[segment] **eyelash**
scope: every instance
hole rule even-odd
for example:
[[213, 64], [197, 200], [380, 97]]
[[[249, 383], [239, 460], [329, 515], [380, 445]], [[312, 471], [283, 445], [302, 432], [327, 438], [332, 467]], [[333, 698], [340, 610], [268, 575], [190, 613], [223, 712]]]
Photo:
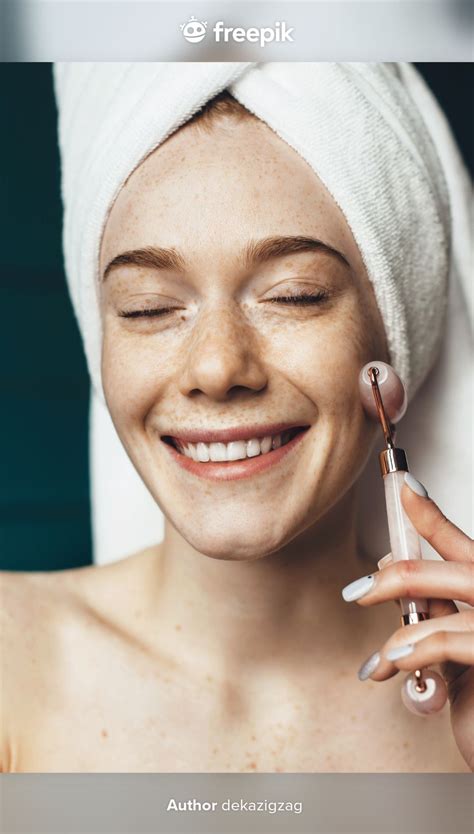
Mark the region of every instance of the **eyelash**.
[[173, 311], [180, 308], [160, 308], [156, 309], [148, 309], [126, 312], [128, 311], [121, 311], [119, 314], [120, 317], [128, 318], [151, 317], [158, 317]]
[[[315, 294], [302, 294], [295, 296], [283, 296], [267, 299], [271, 303], [288, 303], [298, 305], [312, 305], [320, 303], [328, 299], [328, 294], [322, 290]], [[159, 308], [155, 309], [147, 309], [127, 312], [123, 311], [118, 314], [123, 318], [157, 317], [161, 316], [180, 308]]]
[[269, 299], [271, 303], [281, 302], [306, 305], [304, 304], [315, 304], [320, 303], [328, 298], [328, 292], [320, 291], [313, 294], [302, 294], [295, 296], [282, 296]]

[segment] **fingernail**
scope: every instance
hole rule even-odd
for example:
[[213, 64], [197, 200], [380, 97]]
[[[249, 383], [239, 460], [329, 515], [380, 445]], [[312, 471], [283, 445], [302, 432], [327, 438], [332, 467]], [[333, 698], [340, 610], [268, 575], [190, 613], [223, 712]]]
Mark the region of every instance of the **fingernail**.
[[405, 473], [404, 479], [409, 488], [418, 495], [424, 498], [428, 498], [428, 493], [424, 486], [415, 478], [409, 473]]
[[358, 579], [346, 586], [342, 590], [342, 596], [345, 601], [353, 601], [358, 599], [365, 595], [372, 587], [374, 583], [374, 576], [371, 574]]
[[358, 676], [361, 681], [368, 679], [373, 673], [376, 669], [379, 664], [380, 660], [380, 654], [378, 651], [374, 653], [363, 663], [358, 672]]
[[396, 660], [406, 656], [413, 652], [414, 648], [414, 644], [406, 644], [391, 649], [386, 652], [386, 658], [389, 660]]
[[393, 558], [391, 553], [388, 553], [383, 557], [379, 560], [377, 564], [379, 569], [381, 569], [392, 562]]

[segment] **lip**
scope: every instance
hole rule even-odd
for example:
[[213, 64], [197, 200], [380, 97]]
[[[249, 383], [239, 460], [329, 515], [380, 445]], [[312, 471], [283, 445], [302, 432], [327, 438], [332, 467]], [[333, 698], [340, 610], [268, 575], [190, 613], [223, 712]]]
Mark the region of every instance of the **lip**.
[[[202, 463], [194, 460], [177, 451], [173, 446], [162, 441], [164, 446], [175, 461], [184, 469], [193, 474], [206, 480], [217, 481], [224, 481], [237, 480], [259, 474], [278, 464], [293, 450], [297, 447], [308, 431], [309, 426], [304, 426], [287, 444], [262, 455], [232, 462], [210, 462]], [[246, 429], [245, 438], [250, 437]], [[280, 433], [276, 430], [268, 433]], [[182, 434], [179, 439], [184, 439]], [[234, 435], [231, 439], [236, 439]], [[215, 438], [216, 434], [211, 435]]]
[[217, 429], [213, 430], [207, 429], [192, 429], [180, 431], [179, 434], [163, 434], [162, 437], [170, 437], [174, 440], [195, 443], [202, 442], [206, 443], [217, 442], [227, 443], [233, 441], [256, 439], [260, 439], [270, 435], [274, 435], [293, 428], [302, 427], [302, 422], [292, 422], [294, 423], [255, 424], [251, 424], [247, 426], [224, 429]]

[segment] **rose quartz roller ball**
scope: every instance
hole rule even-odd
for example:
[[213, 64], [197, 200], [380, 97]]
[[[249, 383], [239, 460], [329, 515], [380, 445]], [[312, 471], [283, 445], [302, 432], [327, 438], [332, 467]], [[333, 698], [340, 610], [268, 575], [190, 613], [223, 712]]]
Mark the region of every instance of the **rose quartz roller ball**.
[[[423, 717], [441, 710], [445, 705], [447, 698], [447, 690], [445, 681], [437, 672], [424, 668], [422, 672], [422, 683], [420, 687], [415, 672], [410, 673], [406, 678], [401, 689], [401, 694], [402, 700], [406, 708], [416, 715]], [[417, 687], [422, 688], [419, 692]]]
[[403, 383], [390, 365], [378, 360], [367, 363], [362, 369], [359, 376], [359, 387], [362, 403], [365, 410], [373, 419], [378, 419], [377, 410], [374, 399], [371, 381], [368, 372], [370, 368], [377, 368], [378, 372], [377, 380], [387, 416], [391, 423], [395, 424], [404, 416], [407, 406], [407, 396]]

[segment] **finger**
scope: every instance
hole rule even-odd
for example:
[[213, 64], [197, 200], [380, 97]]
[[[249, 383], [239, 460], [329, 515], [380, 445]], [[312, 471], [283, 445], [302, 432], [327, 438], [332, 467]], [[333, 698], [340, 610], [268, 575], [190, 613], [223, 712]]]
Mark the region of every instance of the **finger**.
[[398, 658], [386, 657], [390, 649], [385, 650], [385, 657], [389, 663], [394, 663], [400, 670], [412, 670], [425, 667], [431, 664], [453, 662], [467, 667], [474, 664], [474, 641], [470, 632], [440, 630], [412, 644], [404, 644], [408, 647], [413, 644], [413, 649], [410, 653]]
[[[453, 703], [465, 681], [465, 674], [470, 668], [474, 669], [474, 643], [472, 631], [450, 631], [445, 629], [433, 633], [420, 640], [404, 644], [408, 648], [413, 645], [413, 651], [398, 658], [388, 657], [386, 656], [390, 649], [382, 650], [384, 661], [401, 671], [408, 670], [422, 669], [434, 664], [439, 664], [440, 671], [447, 684], [450, 701]], [[390, 668], [389, 673], [392, 676]]]
[[[444, 664], [442, 672], [448, 683], [454, 682], [472, 662], [473, 643], [472, 634], [474, 627], [474, 612], [460, 612], [459, 614], [433, 620], [423, 621], [415, 625], [406, 626], [398, 629], [377, 653], [378, 657], [378, 663], [368, 677], [378, 682], [394, 676], [400, 669], [414, 669], [434, 663]], [[437, 643], [427, 644], [428, 639], [434, 638], [440, 634], [462, 634], [466, 638], [461, 641], [456, 640], [451, 643], [452, 652], [448, 653], [445, 646], [443, 650], [443, 641], [447, 641], [447, 637], [440, 637]], [[414, 645], [413, 652], [397, 659], [391, 659], [387, 657], [387, 652], [408, 645]], [[433, 646], [437, 645], [437, 654], [435, 660], [432, 653], [428, 661], [428, 652], [422, 656], [419, 652], [419, 646], [423, 643]], [[367, 665], [367, 660], [361, 668]], [[429, 652], [435, 651], [430, 647]]]
[[460, 563], [446, 563], [438, 560], [422, 559], [401, 559], [382, 570], [356, 580], [345, 587], [342, 591], [343, 598], [348, 602], [355, 601], [362, 606], [368, 606], [396, 598], [423, 598], [456, 599], [472, 605], [474, 601], [474, 564]]
[[[445, 517], [437, 505], [430, 498], [417, 494], [409, 485], [409, 480], [403, 485], [401, 497], [404, 509], [420, 535], [446, 560], [474, 563], [474, 541]], [[410, 483], [418, 484], [415, 478]], [[422, 484], [418, 485], [423, 489]]]
[[[441, 616], [458, 613], [459, 609], [454, 602], [454, 601], [446, 599], [428, 599], [429, 609], [429, 616], [433, 619]], [[380, 571], [381, 570], [394, 562], [393, 559], [391, 552], [390, 552], [376, 562]], [[393, 600], [400, 609], [402, 607], [399, 599]]]
[[399, 627], [392, 635], [386, 645], [392, 647], [418, 641], [437, 631], [462, 631], [471, 632], [471, 637], [474, 630], [474, 609], [466, 609], [455, 614], [440, 617], [433, 619], [422, 620], [418, 623]]

